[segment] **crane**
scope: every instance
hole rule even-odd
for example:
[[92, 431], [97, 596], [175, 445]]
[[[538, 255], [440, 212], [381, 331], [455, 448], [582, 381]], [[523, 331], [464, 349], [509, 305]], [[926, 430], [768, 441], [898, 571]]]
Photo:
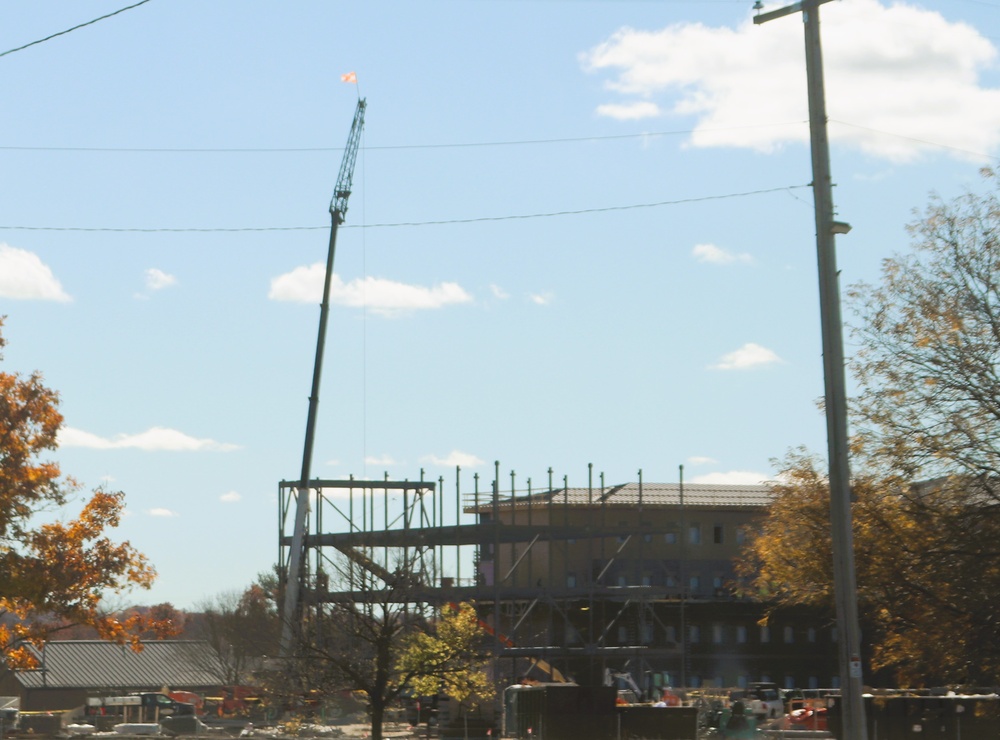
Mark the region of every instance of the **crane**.
[[287, 658], [292, 652], [301, 610], [301, 594], [305, 572], [305, 534], [309, 503], [309, 487], [327, 323], [338, 225], [344, 222], [349, 197], [351, 193], [354, 169], [364, 122], [366, 100], [359, 97], [353, 121], [330, 205], [331, 225], [314, 365], [301, 470], [296, 496], [292, 541], [289, 550], [282, 615], [281, 655]]

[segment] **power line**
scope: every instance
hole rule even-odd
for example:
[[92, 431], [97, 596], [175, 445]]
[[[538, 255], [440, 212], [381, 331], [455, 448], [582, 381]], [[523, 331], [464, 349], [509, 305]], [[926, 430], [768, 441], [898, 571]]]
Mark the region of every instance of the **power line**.
[[[713, 132], [808, 124], [807, 120], [772, 124], [760, 124], [712, 129], [693, 129], [596, 136], [453, 143], [366, 146], [364, 151], [466, 148], [538, 145], [595, 141], [622, 140], [684, 135], [688, 135], [697, 132]], [[44, 151], [130, 153], [306, 153], [343, 151], [343, 147], [281, 147], [235, 148], [194, 147], [186, 148], [154, 147], [81, 147], [59, 146], [0, 146], [0, 151]]]
[[142, 0], [132, 5], [127, 6], [113, 12], [51, 35], [16, 48], [11, 49], [0, 53], [1, 57], [17, 52], [53, 39], [79, 29], [96, 23], [149, 2], [149, 0]]
[[[433, 226], [534, 219], [579, 215], [650, 208], [753, 196], [781, 192], [791, 193], [795, 190], [812, 187], [808, 184], [802, 184], [725, 194], [694, 197], [668, 201], [546, 212], [414, 222], [396, 222], [356, 225], [345, 224], [339, 228], [356, 229]], [[0, 230], [70, 232], [135, 233], [227, 233], [308, 231], [329, 229], [329, 224], [312, 226], [258, 227], [217, 227], [199, 228], [195, 227], [157, 228], [75, 227], [0, 225]]]
[[833, 119], [829, 119], [829, 123], [835, 123], [846, 127], [869, 132], [922, 144], [931, 147], [950, 150], [987, 159], [998, 160], [996, 156], [991, 155], [980, 152], [976, 152], [949, 145], [925, 140], [859, 125], [849, 123]]

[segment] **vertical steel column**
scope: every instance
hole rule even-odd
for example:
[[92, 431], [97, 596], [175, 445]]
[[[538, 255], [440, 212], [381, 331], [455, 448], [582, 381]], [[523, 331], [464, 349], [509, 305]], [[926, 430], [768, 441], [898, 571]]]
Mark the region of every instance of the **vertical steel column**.
[[684, 484], [683, 467], [682, 463], [679, 467], [679, 501], [681, 524], [678, 542], [679, 546], [680, 611], [681, 685], [687, 687], [687, 664], [688, 660], [686, 616], [685, 612], [687, 588], [686, 575], [686, 550], [685, 543], [688, 536], [684, 503]]

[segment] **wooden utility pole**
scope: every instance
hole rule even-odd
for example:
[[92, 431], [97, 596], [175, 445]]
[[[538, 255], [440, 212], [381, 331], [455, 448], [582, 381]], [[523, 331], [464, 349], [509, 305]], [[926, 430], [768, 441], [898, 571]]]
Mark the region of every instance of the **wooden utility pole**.
[[862, 695], [863, 689], [852, 522], [843, 329], [840, 306], [839, 281], [835, 248], [835, 233], [847, 234], [850, 225], [834, 220], [834, 214], [819, 21], [819, 6], [830, 0], [803, 0], [790, 6], [757, 15], [753, 23], [759, 24], [797, 12], [802, 12], [804, 26], [817, 250], [825, 389], [835, 605], [839, 635], [838, 652], [841, 683], [842, 737], [852, 740], [867, 740], [867, 729]]

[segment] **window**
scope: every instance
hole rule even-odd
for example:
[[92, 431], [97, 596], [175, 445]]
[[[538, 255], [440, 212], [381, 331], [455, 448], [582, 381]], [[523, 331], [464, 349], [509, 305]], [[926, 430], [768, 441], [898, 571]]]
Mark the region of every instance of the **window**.
[[[628, 521], [619, 521], [618, 524], [619, 528], [624, 532], [628, 529]], [[625, 542], [626, 538], [626, 534], [621, 534], [617, 536], [617, 542], [621, 543]]]
[[791, 626], [785, 626], [783, 631], [784, 643], [789, 644], [794, 643], [794, 628]]
[[737, 545], [741, 545], [745, 544], [746, 538], [746, 529], [743, 527], [737, 527], [735, 534], [735, 540]]
[[623, 645], [628, 643], [628, 628], [624, 625], [620, 625], [618, 628], [618, 640], [619, 644]]
[[689, 579], [689, 587], [692, 592], [699, 591], [701, 583], [700, 580], [700, 576], [696, 575], [692, 575]]
[[838, 630], [837, 632], [837, 627], [833, 627], [831, 630], [831, 641], [836, 643], [839, 639]]
[[723, 641], [724, 633], [723, 626], [719, 624], [714, 624], [712, 630], [712, 640], [714, 644], [721, 644]]
[[641, 586], [652, 586], [652, 577], [649, 573], [641, 575]]
[[651, 543], [652, 541], [652, 534], [648, 533], [643, 534], [643, 539], [645, 543]]
[[738, 688], [742, 689], [746, 689], [749, 682], [748, 676], [745, 674], [740, 674], [737, 678], [737, 684]]
[[808, 688], [813, 689], [819, 688], [819, 681], [817, 676], [808, 676]]
[[699, 523], [691, 523], [688, 528], [688, 539], [689, 543], [694, 545], [701, 544], [701, 527]]
[[748, 635], [747, 627], [743, 625], [739, 625], [736, 629], [736, 639], [737, 643], [746, 643]]
[[667, 574], [665, 578], [665, 585], [668, 587], [676, 587], [677, 583], [676, 582], [676, 577], [672, 574]]
[[700, 642], [700, 627], [697, 625], [690, 625], [688, 629], [688, 643], [696, 643]]
[[713, 589], [722, 589], [724, 581], [723, 577], [718, 575], [713, 578]]
[[714, 544], [723, 544], [724, 540], [724, 528], [722, 524], [715, 524], [713, 527], [713, 540]]
[[642, 626], [642, 644], [651, 644], [654, 639], [654, 625], [651, 623], [647, 623]]
[[677, 643], [677, 638], [676, 629], [674, 625], [669, 625], [665, 627], [665, 631], [666, 641], [672, 643]]
[[770, 627], [765, 625], [760, 627], [760, 643], [769, 643], [771, 638], [770, 633]]
[[622, 575], [618, 575], [617, 580], [617, 585], [620, 587], [624, 587], [628, 585], [627, 578], [623, 573]]
[[669, 531], [664, 534], [664, 540], [666, 544], [672, 545], [677, 543], [677, 535], [675, 531]]
[[816, 628], [811, 627], [807, 629], [807, 641], [811, 643], [815, 643], [817, 638]]
[[577, 585], [577, 579], [575, 573], [569, 572], [566, 576], [566, 586], [570, 588], [575, 588]]
[[784, 675], [784, 681], [783, 688], [788, 689], [796, 688], [796, 683], [793, 675]]

